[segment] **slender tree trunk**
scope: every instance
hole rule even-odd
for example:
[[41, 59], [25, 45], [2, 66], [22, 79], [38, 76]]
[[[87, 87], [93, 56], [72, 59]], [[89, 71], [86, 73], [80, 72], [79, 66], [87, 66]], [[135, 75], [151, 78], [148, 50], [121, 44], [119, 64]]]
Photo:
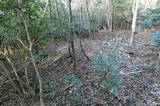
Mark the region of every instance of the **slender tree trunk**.
[[38, 69], [36, 65], [36, 60], [35, 62], [34, 56], [32, 52], [33, 43], [32, 43], [30, 35], [28, 28], [27, 21], [26, 23], [25, 15], [21, 8], [21, 6], [18, 1], [19, 0], [16, 0], [16, 2], [20, 10], [19, 11], [23, 20], [23, 23], [25, 28], [26, 36], [27, 34], [27, 39], [29, 43], [29, 47], [25, 46], [25, 44], [21, 41], [20, 41], [23, 46], [29, 51], [31, 57], [31, 61], [33, 65], [34, 69], [36, 73], [37, 78], [39, 83], [40, 97], [40, 106], [45, 106], [43, 100], [43, 92], [42, 83], [41, 76]]
[[89, 5], [88, 0], [85, 0], [85, 7], [87, 18], [87, 22], [89, 25], [90, 26], [88, 32], [89, 32], [89, 36], [92, 36], [91, 25], [90, 18]]
[[70, 30], [70, 42], [69, 40], [70, 43], [69, 44], [71, 48], [72, 59], [73, 65], [73, 70], [75, 73], [76, 69], [76, 59], [75, 54], [74, 41], [73, 35], [72, 22], [73, 21], [72, 18], [72, 7], [71, 2], [73, 1], [69, 0], [69, 14], [70, 12], [69, 16], [70, 14], [69, 19], [71, 25]]
[[86, 59], [90, 61], [92, 60], [88, 57], [83, 48], [82, 41], [82, 35], [83, 21], [83, 13], [82, 9], [83, 11], [82, 6], [82, 1], [79, 2], [81, 2], [81, 6], [80, 19], [81, 26], [80, 29], [80, 46], [81, 50], [86, 58], [88, 58]]
[[56, 0], [54, 0], [55, 4], [56, 16], [56, 17], [58, 21], [58, 30], [60, 37], [62, 33], [60, 32], [62, 32], [61, 29], [61, 24], [62, 26], [60, 18], [60, 14], [58, 6], [58, 1]]
[[44, 10], [42, 14], [42, 19], [45, 15], [48, 7], [49, 2], [50, 1], [46, 0], [46, 4]]
[[112, 23], [113, 25], [112, 21], [112, 17], [113, 11], [112, 4], [111, 0], [108, 0], [107, 7], [108, 7], [107, 12], [108, 19], [107, 17], [108, 23], [108, 28], [111, 33], [112, 31], [112, 27], [113, 29]]
[[134, 46], [135, 44], [134, 40], [135, 40], [136, 31], [136, 27], [137, 17], [138, 9], [140, 1], [141, 0], [136, 0], [133, 4], [133, 14], [132, 27], [132, 34], [131, 39], [130, 46]]
[[9, 80], [12, 84], [15, 89], [15, 91], [16, 89], [20, 96], [22, 96], [23, 95], [20, 90], [16, 85], [13, 80], [8, 73], [7, 69], [4, 64], [2, 64], [1, 60], [0, 62], [0, 67], [3, 68], [1, 69], [5, 71], [1, 73], [5, 75], [6, 75]]
[[50, 24], [53, 24], [53, 20], [52, 9], [51, 0], [47, 1], [49, 2], [49, 12]]
[[111, 34], [113, 30], [113, 4], [111, 0], [107, 0], [105, 1], [106, 7], [105, 6], [106, 10], [105, 9], [106, 13], [105, 14], [107, 23], [108, 31], [109, 29], [109, 34], [108, 38], [109, 40], [111, 38]]

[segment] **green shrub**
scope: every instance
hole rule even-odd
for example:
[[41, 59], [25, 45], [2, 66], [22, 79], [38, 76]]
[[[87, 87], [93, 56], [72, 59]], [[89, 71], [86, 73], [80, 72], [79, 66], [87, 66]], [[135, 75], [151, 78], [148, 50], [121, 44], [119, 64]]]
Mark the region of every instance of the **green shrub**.
[[141, 13], [140, 17], [138, 18], [141, 19], [137, 22], [142, 25], [143, 28], [151, 28], [153, 26], [160, 26], [160, 8], [157, 8], [153, 9], [149, 9]]
[[121, 56], [117, 53], [117, 49], [121, 47], [126, 45], [127, 44], [123, 43], [122, 42], [123, 39], [116, 38], [112, 40], [111, 40], [106, 43], [105, 42], [103, 46], [111, 46], [109, 47], [111, 48], [107, 47], [108, 49], [95, 52], [93, 56], [92, 55], [92, 60], [91, 67], [99, 73], [99, 76], [101, 81], [99, 85], [109, 90], [115, 94], [117, 95], [120, 88], [125, 87], [124, 85], [123, 87], [123, 80], [120, 76], [116, 76], [116, 74], [119, 72], [117, 71], [121, 64], [124, 64], [125, 62]]
[[151, 33], [151, 37], [152, 43], [153, 43], [158, 46], [160, 46], [160, 31], [155, 31], [157, 32], [153, 32]]

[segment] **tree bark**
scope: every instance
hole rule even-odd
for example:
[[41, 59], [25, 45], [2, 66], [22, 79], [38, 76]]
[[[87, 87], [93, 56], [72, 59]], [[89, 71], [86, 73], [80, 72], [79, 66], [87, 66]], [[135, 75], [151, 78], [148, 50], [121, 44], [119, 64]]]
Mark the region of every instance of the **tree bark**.
[[69, 0], [69, 13], [70, 17], [69, 15], [70, 26], [71, 24], [70, 31], [70, 42], [69, 40], [70, 43], [69, 44], [71, 48], [72, 49], [68, 48], [71, 50], [72, 59], [73, 65], [73, 70], [75, 73], [76, 69], [76, 62], [75, 51], [74, 44], [74, 40], [73, 36], [74, 38], [73, 34], [72, 23], [73, 19], [72, 21], [72, 7], [71, 2], [73, 1]]
[[88, 57], [83, 48], [82, 41], [82, 35], [83, 21], [83, 17], [82, 4], [82, 0], [81, 2], [81, 6], [80, 19], [81, 26], [80, 27], [80, 46], [81, 50], [86, 58], [88, 58], [86, 59], [90, 61], [92, 60]]
[[89, 5], [88, 0], [85, 0], [85, 7], [87, 18], [87, 22], [89, 25], [90, 26], [88, 32], [90, 37], [91, 35], [92, 37], [91, 25], [90, 18]]
[[106, 5], [105, 7], [106, 11], [105, 9], [106, 13], [105, 14], [106, 17], [107, 25], [109, 32], [112, 32], [113, 27], [112, 24], [113, 24], [112, 21], [113, 15], [112, 17], [113, 13], [113, 4], [111, 0], [107, 0], [105, 1], [104, 1]]
[[37, 78], [39, 83], [40, 97], [40, 106], [45, 106], [43, 100], [43, 93], [42, 82], [40, 73], [37, 66], [36, 67], [36, 62], [34, 58], [34, 56], [32, 52], [33, 46], [33, 44], [31, 40], [30, 34], [28, 28], [27, 22], [26, 21], [24, 12], [23, 12], [19, 3], [18, 0], [16, 0], [16, 2], [20, 10], [19, 11], [21, 15], [25, 29], [26, 35], [27, 35], [27, 39], [29, 43], [29, 47], [25, 46], [23, 42], [20, 40], [19, 39], [20, 42], [24, 47], [25, 48], [29, 51], [31, 57], [31, 61], [33, 65], [34, 69], [36, 73]]
[[130, 46], [134, 46], [135, 45], [135, 41], [133, 40], [135, 40], [136, 30], [136, 25], [137, 19], [138, 9], [140, 1], [141, 0], [136, 0], [133, 4], [133, 14], [132, 27], [132, 34], [131, 39]]

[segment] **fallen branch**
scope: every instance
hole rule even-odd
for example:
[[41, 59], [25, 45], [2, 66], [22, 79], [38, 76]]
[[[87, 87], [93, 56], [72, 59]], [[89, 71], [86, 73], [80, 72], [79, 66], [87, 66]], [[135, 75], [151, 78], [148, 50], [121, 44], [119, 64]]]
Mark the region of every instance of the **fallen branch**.
[[118, 76], [123, 75], [128, 75], [141, 73], [145, 71], [146, 70], [140, 71], [139, 71], [127, 73], [114, 74], [112, 74]]
[[61, 89], [57, 91], [56, 91], [55, 95], [56, 95], [60, 94], [74, 86], [76, 84], [71, 84], [67, 86], [66, 87]]

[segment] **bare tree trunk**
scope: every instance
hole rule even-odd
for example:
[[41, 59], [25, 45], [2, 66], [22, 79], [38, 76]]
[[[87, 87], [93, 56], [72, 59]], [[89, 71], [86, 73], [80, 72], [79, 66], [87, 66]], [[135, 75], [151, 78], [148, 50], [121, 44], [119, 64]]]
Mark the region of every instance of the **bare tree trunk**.
[[80, 31], [80, 46], [81, 50], [86, 58], [88, 58], [86, 59], [90, 61], [92, 60], [88, 57], [83, 48], [82, 41], [82, 35], [83, 21], [83, 17], [82, 4], [82, 0], [81, 2], [81, 6], [80, 19], [81, 24]]
[[46, 0], [46, 4], [44, 10], [42, 14], [42, 19], [45, 15], [48, 7], [49, 2], [50, 1]]
[[112, 20], [113, 10], [113, 6], [111, 5], [113, 5], [111, 0], [106, 0], [106, 12], [107, 24], [109, 31], [112, 32], [112, 27], [113, 29], [112, 23], [113, 25]]
[[69, 40], [70, 44], [69, 44], [71, 47], [72, 58], [73, 66], [73, 70], [75, 73], [76, 69], [76, 59], [75, 54], [74, 41], [73, 35], [72, 22], [73, 21], [72, 18], [72, 9], [71, 2], [73, 1], [69, 0], [69, 11], [70, 15], [69, 20], [71, 25], [70, 32], [70, 42]]
[[28, 28], [27, 22], [26, 21], [24, 12], [22, 10], [18, 0], [16, 0], [16, 2], [20, 10], [19, 11], [23, 20], [23, 23], [25, 28], [26, 36], [27, 34], [27, 39], [29, 43], [29, 47], [25, 46], [25, 44], [19, 39], [20, 42], [24, 47], [25, 48], [29, 51], [31, 57], [31, 61], [33, 65], [34, 69], [36, 73], [37, 78], [39, 83], [40, 97], [40, 106], [45, 106], [43, 100], [43, 92], [42, 83], [41, 76], [37, 67], [36, 64], [33, 53], [32, 52], [32, 48], [33, 44], [31, 40]]
[[90, 18], [89, 5], [88, 0], [85, 0], [85, 7], [87, 18], [88, 23], [90, 27], [89, 28], [88, 33], [89, 31], [89, 36], [92, 36], [91, 25]]
[[48, 1], [49, 5], [49, 14], [50, 24], [54, 24], [53, 23], [52, 19], [53, 21], [52, 9], [51, 0]]
[[60, 32], [62, 32], [61, 29], [61, 24], [62, 26], [60, 18], [60, 14], [58, 6], [58, 1], [56, 0], [54, 0], [55, 4], [56, 15], [58, 22], [58, 30], [60, 37], [62, 33]]
[[134, 45], [135, 42], [134, 41], [136, 33], [136, 25], [137, 17], [138, 9], [140, 1], [141, 0], [135, 0], [135, 2], [133, 4], [133, 14], [132, 27], [132, 34], [131, 39], [130, 46], [134, 46], [135, 44]]
[[[22, 96], [23, 95], [20, 90], [16, 85], [8, 73], [7, 69], [4, 64], [2, 64], [1, 60], [0, 62], [0, 66], [2, 69], [3, 71], [4, 69], [4, 75], [6, 75], [9, 80], [12, 84], [15, 89], [15, 91], [16, 89], [20, 96]], [[2, 71], [2, 73], [3, 73], [3, 72]]]

